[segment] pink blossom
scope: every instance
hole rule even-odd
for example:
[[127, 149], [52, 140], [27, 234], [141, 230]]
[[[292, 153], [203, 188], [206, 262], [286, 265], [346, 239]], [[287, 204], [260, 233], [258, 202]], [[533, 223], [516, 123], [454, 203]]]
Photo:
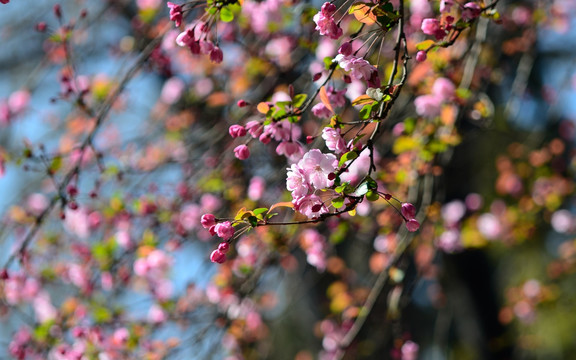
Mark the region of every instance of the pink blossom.
[[576, 227], [574, 219], [570, 211], [563, 209], [565, 210], [560, 210], [556, 211], [552, 214], [551, 221], [552, 228], [559, 233], [565, 233], [569, 232]]
[[344, 56], [348, 56], [352, 55], [353, 51], [353, 49], [352, 45], [350, 41], [343, 43], [338, 50], [338, 53], [344, 55]]
[[210, 258], [210, 259], [212, 262], [221, 264], [225, 262], [226, 260], [226, 254], [222, 252], [219, 250], [215, 250], [211, 253]]
[[435, 95], [423, 95], [415, 98], [414, 103], [417, 113], [422, 116], [432, 118], [440, 115], [442, 100], [441, 98]]
[[175, 26], [178, 27], [181, 25], [183, 14], [182, 9], [180, 5], [177, 5], [171, 2], [167, 2], [167, 6], [169, 7], [170, 11], [170, 20], [175, 22]]
[[176, 38], [176, 44], [183, 47], [188, 46], [193, 43], [196, 42], [195, 37], [194, 30], [192, 29], [188, 29], [180, 33]]
[[167, 104], [174, 104], [180, 99], [185, 88], [185, 84], [184, 81], [177, 77], [172, 77], [165, 82], [160, 95], [161, 100]]
[[441, 0], [439, 10], [444, 13], [448, 13], [451, 11], [451, 7], [452, 7], [454, 3], [453, 0]]
[[488, 239], [492, 240], [497, 238], [500, 236], [502, 229], [500, 222], [497, 217], [490, 213], [487, 213], [480, 215], [477, 221], [477, 225], [478, 229], [483, 236]]
[[329, 150], [333, 151], [337, 154], [343, 153], [347, 151], [346, 143], [342, 137], [340, 128], [335, 128], [325, 127], [322, 132], [322, 138], [324, 139]]
[[201, 225], [205, 228], [207, 229], [216, 224], [216, 219], [214, 215], [212, 214], [203, 214], [201, 218]]
[[[339, 54], [334, 58], [345, 71], [351, 71], [351, 77], [358, 80], [363, 79], [367, 81], [372, 80], [373, 74], [377, 72], [376, 68], [364, 59], [352, 55], [346, 56]], [[378, 88], [379, 86], [373, 86]]]
[[215, 225], [215, 231], [218, 236], [224, 240], [228, 240], [233, 237], [235, 230], [230, 221], [224, 221], [226, 222], [219, 223]]
[[337, 107], [341, 107], [345, 105], [346, 101], [345, 95], [347, 90], [346, 88], [345, 88], [341, 90], [336, 90], [331, 86], [327, 86], [326, 90], [327, 90], [328, 97], [332, 106], [336, 108]]
[[309, 190], [309, 186], [304, 172], [298, 165], [294, 164], [288, 170], [286, 184], [288, 190], [292, 192], [292, 197], [297, 198], [303, 196], [307, 194]]
[[231, 137], [235, 138], [245, 136], [247, 132], [246, 133], [246, 129], [243, 126], [235, 124], [236, 125], [231, 125], [229, 128], [229, 133]]
[[465, 21], [469, 21], [474, 19], [480, 16], [481, 12], [481, 8], [477, 3], [473, 2], [468, 2], [463, 6], [462, 11], [462, 17]]
[[259, 176], [254, 176], [250, 181], [247, 193], [248, 193], [248, 197], [252, 200], [256, 201], [260, 199], [262, 196], [266, 188], [266, 184], [264, 178], [263, 178]]
[[295, 210], [301, 213], [311, 219], [320, 217], [320, 215], [328, 212], [328, 209], [321, 199], [317, 195], [311, 194], [313, 195], [307, 195], [293, 200]]
[[419, 347], [415, 342], [408, 340], [402, 345], [401, 352], [402, 355], [401, 360], [416, 360], [418, 356], [418, 353]]
[[221, 242], [219, 245], [217, 250], [224, 254], [225, 254], [229, 251], [230, 247], [230, 244], [226, 242]]
[[436, 34], [440, 29], [440, 22], [438, 19], [432, 18], [427, 18], [422, 21], [421, 29], [424, 34], [431, 35], [436, 35]]
[[316, 117], [326, 119], [331, 117], [333, 113], [323, 103], [319, 103], [315, 105], [314, 105], [311, 110], [312, 112]]
[[425, 61], [427, 58], [427, 53], [424, 51], [418, 51], [416, 55], [416, 61], [421, 62]]
[[406, 222], [406, 227], [410, 232], [414, 232], [418, 230], [420, 226], [420, 223], [415, 219], [411, 219]]
[[129, 334], [129, 330], [123, 327], [116, 330], [115, 331], [112, 336], [112, 342], [116, 345], [121, 347], [125, 346], [129, 338], [130, 332]]
[[217, 64], [220, 64], [223, 60], [223, 53], [221, 49], [217, 46], [214, 46], [209, 52], [209, 56], [211, 61]]
[[451, 253], [459, 251], [463, 249], [463, 246], [460, 234], [457, 230], [447, 230], [441, 234], [436, 243], [437, 247], [441, 249], [446, 252]]
[[292, 161], [297, 161], [301, 158], [304, 153], [304, 149], [303, 149], [302, 145], [297, 142], [291, 141], [283, 141], [276, 147], [276, 153], [279, 155], [283, 155]]
[[444, 220], [448, 225], [453, 225], [457, 223], [462, 219], [466, 212], [466, 206], [462, 201], [458, 200], [454, 200], [444, 205], [441, 210], [441, 213]]
[[250, 120], [252, 121], [247, 122], [245, 126], [245, 127], [250, 135], [254, 138], [259, 138], [263, 131], [263, 127], [262, 125], [259, 121], [255, 120]]
[[403, 203], [401, 207], [401, 212], [404, 217], [408, 219], [413, 219], [416, 215], [416, 209], [413, 204], [409, 203]]
[[453, 98], [456, 90], [454, 83], [450, 80], [441, 76], [440, 78], [436, 79], [432, 87], [432, 94], [437, 96], [444, 101]]
[[337, 158], [332, 154], [323, 154], [317, 149], [312, 149], [304, 155], [302, 159], [299, 161], [298, 166], [302, 169], [308, 183], [318, 190], [327, 188], [333, 185], [334, 180], [330, 178], [330, 174], [333, 174], [336, 170], [338, 162]]
[[167, 317], [166, 313], [164, 311], [159, 305], [155, 304], [154, 303], [149, 310], [148, 315], [147, 317], [149, 322], [158, 324], [166, 321]]
[[200, 202], [202, 209], [203, 209], [208, 212], [213, 212], [217, 210], [222, 206], [222, 202], [220, 198], [214, 195], [214, 194], [207, 193], [201, 196]]
[[246, 160], [250, 155], [250, 151], [247, 145], [243, 144], [238, 146], [234, 149], [235, 157], [239, 159], [240, 160]]
[[201, 212], [200, 207], [196, 204], [190, 204], [183, 207], [178, 218], [178, 222], [184, 229], [188, 231], [193, 230], [197, 226]]
[[340, 27], [335, 21], [333, 17], [336, 10], [336, 6], [328, 2], [323, 4], [320, 12], [317, 13], [313, 18], [313, 20], [317, 25], [315, 29], [319, 31], [321, 35], [329, 36], [328, 37], [335, 40], [342, 36], [343, 31]]

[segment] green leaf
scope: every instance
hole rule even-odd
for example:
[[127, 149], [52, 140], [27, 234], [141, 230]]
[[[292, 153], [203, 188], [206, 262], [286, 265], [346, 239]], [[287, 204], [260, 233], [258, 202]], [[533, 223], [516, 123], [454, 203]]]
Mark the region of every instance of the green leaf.
[[220, 19], [224, 22], [230, 22], [234, 19], [234, 15], [232, 11], [227, 7], [223, 7], [220, 11]]
[[258, 208], [254, 210], [253, 211], [254, 215], [259, 215], [268, 211], [268, 208]]
[[294, 97], [293, 102], [293, 106], [297, 108], [302, 106], [308, 97], [307, 94], [298, 94]]
[[351, 151], [342, 155], [342, 156], [339, 162], [339, 167], [340, 167], [345, 163], [348, 161], [355, 159], [358, 157], [358, 153], [355, 151]]
[[344, 204], [344, 199], [343, 197], [339, 197], [332, 200], [332, 204], [336, 209], [341, 208]]
[[55, 157], [54, 157], [50, 165], [49, 169], [51, 173], [56, 173], [62, 166], [62, 158], [61, 156], [57, 156]]
[[375, 191], [371, 190], [366, 193], [366, 198], [370, 201], [377, 201], [379, 198], [379, 194]]
[[254, 216], [249, 216], [247, 219], [250, 224], [252, 227], [256, 227], [258, 223], [258, 218]]
[[359, 113], [361, 119], [363, 120], [367, 120], [371, 115], [373, 106], [378, 103], [374, 103], [372, 104], [368, 104], [363, 106]]

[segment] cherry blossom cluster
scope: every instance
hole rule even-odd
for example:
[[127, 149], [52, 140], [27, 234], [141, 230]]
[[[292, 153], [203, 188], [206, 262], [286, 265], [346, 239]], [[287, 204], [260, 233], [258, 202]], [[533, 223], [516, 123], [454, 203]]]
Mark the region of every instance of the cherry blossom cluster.
[[313, 18], [313, 20], [316, 24], [316, 30], [318, 30], [320, 34], [328, 37], [335, 40], [342, 36], [343, 32], [342, 28], [336, 23], [334, 19], [334, 15], [337, 9], [335, 5], [331, 3], [327, 2], [321, 6], [321, 11], [316, 14]]
[[295, 210], [303, 214], [311, 219], [317, 218], [321, 215], [329, 211], [328, 207], [325, 203], [326, 199], [321, 199], [323, 195], [331, 193], [328, 190], [334, 183], [338, 166], [338, 160], [336, 156], [332, 154], [323, 154], [319, 149], [312, 149], [306, 153], [298, 163], [291, 166], [288, 170], [286, 184], [287, 189], [291, 192]]

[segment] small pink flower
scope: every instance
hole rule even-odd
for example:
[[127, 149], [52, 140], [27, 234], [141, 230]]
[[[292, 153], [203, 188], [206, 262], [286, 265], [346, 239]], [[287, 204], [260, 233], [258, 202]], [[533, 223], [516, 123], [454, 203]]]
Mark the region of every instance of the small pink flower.
[[185, 46], [189, 46], [196, 41], [195, 38], [193, 29], [187, 29], [178, 35], [176, 39], [176, 43], [180, 46], [184, 47]]
[[474, 19], [480, 16], [481, 12], [481, 8], [477, 3], [473, 2], [467, 2], [463, 7], [462, 12], [462, 16], [465, 21], [469, 21]]
[[250, 120], [245, 126], [245, 127], [250, 135], [254, 138], [259, 138], [263, 131], [263, 127], [262, 125], [259, 121], [255, 120]]
[[235, 230], [230, 221], [226, 221], [221, 223], [216, 224], [214, 229], [217, 235], [224, 240], [228, 240], [233, 237]]
[[221, 242], [223, 243], [220, 243], [217, 250], [224, 254], [225, 254], [229, 251], [230, 247], [229, 243], [225, 242]]
[[420, 223], [415, 219], [411, 219], [406, 222], [406, 227], [410, 232], [414, 232], [418, 230], [420, 226]]
[[418, 62], [422, 62], [426, 60], [427, 59], [427, 55], [425, 51], [418, 51], [416, 55], [416, 59]]
[[454, 97], [455, 91], [456, 91], [456, 87], [452, 81], [443, 77], [439, 77], [441, 78], [436, 79], [432, 87], [432, 94], [436, 95], [444, 101], [449, 100]]
[[323, 103], [319, 103], [315, 105], [314, 105], [311, 110], [314, 115], [319, 118], [324, 118], [326, 119], [331, 117], [332, 115], [332, 111], [327, 108]]
[[344, 55], [344, 56], [348, 56], [352, 55], [353, 51], [353, 48], [351, 42], [346, 42], [342, 44], [338, 50], [338, 53]]
[[222, 252], [219, 250], [215, 250], [211, 253], [210, 258], [210, 259], [212, 262], [221, 264], [225, 262], [226, 260], [226, 254]]
[[178, 27], [181, 25], [183, 13], [182, 14], [182, 9], [180, 5], [177, 5], [171, 2], [167, 2], [167, 5], [170, 9], [170, 20], [175, 22], [175, 26]]
[[339, 26], [334, 20], [333, 16], [336, 10], [336, 6], [328, 2], [323, 4], [320, 12], [317, 13], [313, 18], [313, 20], [317, 25], [315, 29], [319, 31], [321, 35], [329, 36], [328, 37], [335, 40], [342, 36], [343, 30]]
[[220, 64], [223, 60], [223, 53], [221, 49], [217, 46], [214, 46], [210, 51], [209, 53], [210, 59], [213, 62], [217, 64]]
[[421, 30], [422, 30], [424, 34], [431, 35], [435, 35], [440, 28], [440, 21], [437, 19], [431, 18], [427, 18], [422, 21]]
[[304, 153], [304, 149], [302, 147], [298, 142], [290, 141], [283, 141], [276, 147], [276, 153], [279, 155], [283, 155], [293, 161], [297, 161], [301, 158]]
[[241, 160], [246, 160], [250, 155], [250, 151], [247, 145], [239, 145], [234, 149], [235, 157]]
[[318, 218], [320, 215], [329, 212], [326, 206], [322, 201], [317, 195], [312, 194], [301, 197], [293, 201], [295, 210], [306, 216], [311, 219]]
[[229, 134], [234, 138], [245, 136], [247, 132], [245, 128], [243, 126], [235, 124], [236, 125], [231, 125], [229, 128]]
[[423, 95], [415, 98], [414, 100], [414, 104], [416, 108], [416, 111], [419, 115], [427, 117], [434, 117], [439, 115], [441, 110], [442, 100], [440, 97], [433, 95]]
[[416, 209], [413, 204], [409, 203], [403, 203], [401, 207], [401, 212], [404, 217], [408, 219], [413, 219], [416, 215]]
[[214, 215], [210, 214], [203, 214], [201, 218], [201, 224], [204, 228], [208, 229], [216, 224], [216, 219]]
[[346, 152], [347, 148], [344, 140], [341, 135], [341, 132], [339, 128], [333, 128], [325, 127], [322, 132], [322, 138], [324, 139], [329, 150], [333, 151], [337, 154], [340, 154]]

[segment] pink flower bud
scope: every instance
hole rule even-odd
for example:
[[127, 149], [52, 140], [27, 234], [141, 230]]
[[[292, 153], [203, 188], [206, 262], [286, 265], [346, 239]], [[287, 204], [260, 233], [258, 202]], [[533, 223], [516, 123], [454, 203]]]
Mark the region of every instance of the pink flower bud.
[[223, 60], [223, 53], [221, 49], [217, 46], [216, 46], [212, 48], [210, 52], [210, 60], [215, 63], [218, 64], [220, 64]]
[[316, 73], [313, 76], [313, 80], [314, 82], [317, 81], [322, 77], [322, 73], [320, 72]]
[[71, 184], [69, 184], [66, 189], [68, 194], [73, 197], [77, 195], [78, 194], [78, 190], [77, 187]]
[[467, 2], [463, 7], [462, 12], [462, 16], [465, 21], [469, 21], [474, 19], [480, 16], [481, 12], [481, 8], [477, 3], [473, 2]]
[[420, 223], [415, 219], [411, 219], [406, 222], [406, 227], [410, 232], [414, 232], [418, 230], [420, 226]]
[[229, 134], [234, 138], [245, 136], [247, 132], [246, 133], [246, 129], [243, 126], [235, 124], [236, 125], [231, 125], [229, 128]]
[[55, 15], [58, 19], [60, 19], [62, 15], [61, 12], [61, 6], [59, 4], [55, 4], [53, 8], [53, 11]]
[[404, 217], [408, 219], [413, 219], [416, 215], [416, 210], [413, 204], [409, 203], [403, 203], [401, 207], [401, 212]]
[[438, 19], [431, 18], [427, 18], [422, 21], [422, 23], [421, 28], [424, 34], [431, 35], [436, 35], [438, 31], [439, 29], [440, 31], [440, 23]]
[[39, 22], [38, 24], [37, 22], [35, 29], [39, 32], [45, 32], [47, 28], [47, 26], [45, 22]]
[[427, 55], [425, 51], [418, 51], [416, 55], [416, 59], [418, 62], [422, 62], [426, 60], [427, 59]]
[[226, 260], [226, 255], [220, 251], [219, 250], [215, 250], [211, 253], [210, 258], [210, 259], [212, 262], [221, 264], [225, 262]]
[[223, 242], [219, 244], [218, 249], [221, 253], [225, 254], [229, 251], [230, 247], [229, 243], [225, 242]]
[[242, 100], [238, 100], [237, 105], [239, 107], [246, 107], [248, 104], [245, 100], [241, 99]]
[[239, 159], [240, 160], [246, 160], [250, 155], [250, 151], [247, 145], [239, 145], [234, 149], [235, 157]]
[[210, 214], [203, 214], [201, 218], [201, 224], [204, 228], [208, 229], [215, 225], [216, 223], [216, 219], [214, 215]]
[[346, 56], [352, 55], [353, 50], [352, 45], [350, 42], [346, 42], [342, 44], [338, 50], [338, 53], [343, 55]]
[[228, 240], [233, 237], [235, 230], [231, 223], [228, 221], [227, 221], [220, 223], [216, 224], [214, 229], [217, 235], [223, 239], [224, 240]]

